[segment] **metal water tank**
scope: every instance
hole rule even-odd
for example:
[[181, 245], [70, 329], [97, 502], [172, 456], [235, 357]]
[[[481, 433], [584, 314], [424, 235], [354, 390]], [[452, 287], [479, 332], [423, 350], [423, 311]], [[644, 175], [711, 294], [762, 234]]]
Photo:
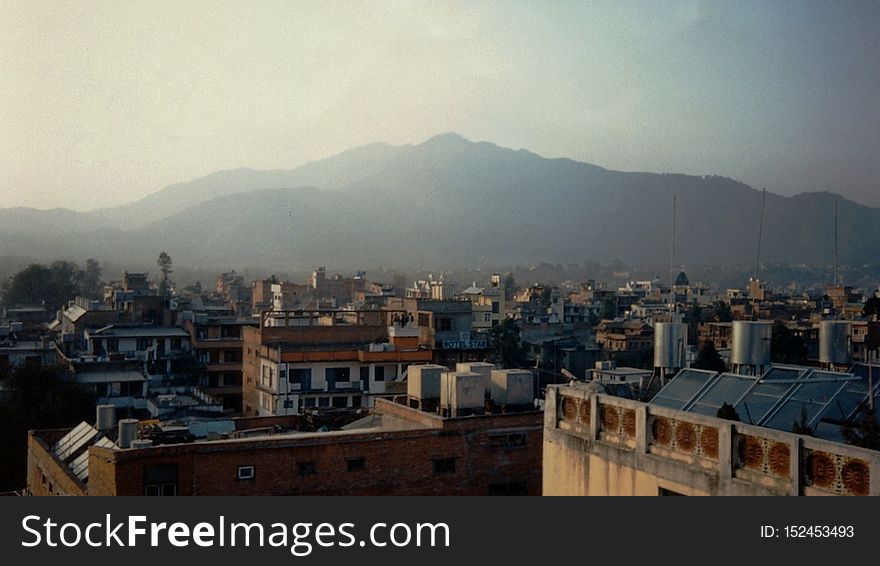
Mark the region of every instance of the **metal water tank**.
[[117, 444], [121, 449], [130, 448], [133, 441], [137, 440], [138, 426], [138, 419], [123, 419], [118, 422], [119, 430]]
[[821, 363], [826, 364], [844, 365], [849, 364], [851, 360], [850, 335], [850, 323], [846, 321], [821, 321], [819, 328], [819, 359]]
[[656, 323], [654, 329], [655, 333], [654, 348], [654, 368], [680, 368], [684, 367], [684, 352], [687, 345], [687, 340], [688, 326], [684, 323]]
[[116, 421], [115, 406], [111, 404], [96, 405], [96, 421], [95, 428], [103, 432], [111, 431], [116, 425]]
[[731, 363], [735, 366], [751, 366], [758, 367], [769, 366], [771, 362], [772, 323], [768, 322], [748, 321], [734, 321], [732, 328], [732, 342]]

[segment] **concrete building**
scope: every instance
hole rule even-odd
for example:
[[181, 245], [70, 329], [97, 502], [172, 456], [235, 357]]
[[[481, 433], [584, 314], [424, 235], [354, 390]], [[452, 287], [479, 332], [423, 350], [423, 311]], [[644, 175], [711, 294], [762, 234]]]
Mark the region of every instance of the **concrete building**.
[[136, 422], [124, 438], [111, 429], [102, 431], [84, 422], [73, 431], [61, 430], [31, 431], [28, 441], [28, 493], [35, 495], [539, 495], [541, 491], [542, 414], [536, 410], [446, 418], [384, 399], [377, 399], [372, 413], [342, 430], [327, 432], [285, 432], [278, 417], [245, 419], [251, 429], [239, 428], [217, 439], [158, 446], [145, 439]]
[[615, 320], [613, 321], [603, 321], [596, 327], [596, 342], [609, 352], [634, 352], [652, 349], [654, 332], [652, 327], [640, 320], [629, 320], [623, 321]]
[[553, 386], [547, 392], [544, 411], [543, 494], [549, 495], [880, 495], [880, 452], [858, 448], [840, 443], [610, 396], [601, 393], [601, 387], [591, 384], [586, 386]]
[[374, 397], [397, 393], [394, 384], [402, 378], [409, 364], [431, 362], [432, 352], [419, 344], [421, 329], [416, 326], [401, 326], [394, 323], [394, 317], [405, 313], [386, 311], [293, 311], [280, 313], [265, 313], [259, 327], [244, 327], [243, 414], [249, 416], [297, 414], [308, 408], [371, 406]]
[[28, 364], [49, 365], [56, 360], [56, 351], [51, 341], [45, 338], [38, 340], [17, 340], [14, 335], [8, 335], [0, 340], [0, 369], [16, 368]]
[[208, 394], [219, 399], [226, 410], [238, 414], [242, 413], [243, 353], [243, 328], [247, 326], [258, 326], [257, 319], [225, 316], [221, 317], [211, 317], [195, 314], [193, 319], [184, 321], [184, 328], [189, 334], [195, 358], [204, 368], [204, 376], [200, 378], [199, 387]]
[[191, 352], [190, 336], [185, 330], [179, 327], [137, 326], [111, 325], [95, 330], [86, 330], [84, 334], [87, 352], [98, 360], [134, 360], [151, 363], [151, 373], [169, 375], [173, 375], [179, 362], [190, 358]]

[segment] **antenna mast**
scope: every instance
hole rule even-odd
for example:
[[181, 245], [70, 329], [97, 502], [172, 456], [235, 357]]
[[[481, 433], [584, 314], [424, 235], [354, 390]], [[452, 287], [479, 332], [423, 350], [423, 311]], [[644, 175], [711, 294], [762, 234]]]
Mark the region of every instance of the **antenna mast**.
[[839, 285], [838, 269], [839, 264], [838, 245], [838, 203], [839, 202], [835, 201], [834, 206], [834, 285]]
[[670, 279], [670, 291], [675, 283], [675, 241], [676, 227], [677, 205], [677, 195], [673, 193], [673, 207], [671, 247]]
[[754, 278], [757, 282], [758, 277], [760, 260], [760, 255], [763, 232], [764, 213], [765, 209], [766, 195], [766, 186], [762, 193], [762, 200], [760, 216], [758, 238], [757, 244], [756, 259]]

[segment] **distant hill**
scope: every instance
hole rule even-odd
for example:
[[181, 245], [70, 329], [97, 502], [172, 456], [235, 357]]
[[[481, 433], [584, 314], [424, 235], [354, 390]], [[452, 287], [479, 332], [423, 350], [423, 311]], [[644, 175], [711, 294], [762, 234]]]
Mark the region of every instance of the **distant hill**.
[[[372, 144], [287, 171], [231, 170], [166, 188], [135, 203], [82, 215], [47, 210], [45, 219], [32, 210], [19, 217], [11, 209], [0, 212], [14, 218], [2, 245], [10, 255], [26, 250], [46, 255], [153, 261], [160, 250], [167, 249], [176, 261], [196, 266], [231, 265], [299, 268], [321, 263], [353, 267], [371, 265], [431, 267], [596, 260], [661, 265], [669, 262], [673, 194], [678, 196], [677, 264], [749, 265], [754, 262], [762, 192], [734, 180], [719, 177], [613, 171], [567, 159], [546, 159], [527, 151], [502, 148], [488, 142], [474, 143], [454, 134], [444, 134], [417, 145], [396, 146]], [[841, 262], [856, 264], [872, 261], [880, 240], [880, 209], [863, 206], [830, 193], [805, 193], [791, 198], [767, 193], [762, 260], [798, 264], [829, 265], [833, 257], [833, 203], [839, 205]], [[26, 228], [49, 224], [51, 231]]]

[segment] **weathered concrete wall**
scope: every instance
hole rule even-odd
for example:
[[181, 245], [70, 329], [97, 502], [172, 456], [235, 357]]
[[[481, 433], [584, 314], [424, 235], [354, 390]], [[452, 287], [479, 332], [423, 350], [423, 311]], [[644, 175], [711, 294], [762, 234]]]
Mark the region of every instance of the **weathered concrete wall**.
[[543, 494], [548, 495], [657, 495], [670, 494], [695, 495], [880, 495], [880, 453], [842, 444], [601, 395], [576, 387], [554, 386], [549, 389], [545, 409]]

